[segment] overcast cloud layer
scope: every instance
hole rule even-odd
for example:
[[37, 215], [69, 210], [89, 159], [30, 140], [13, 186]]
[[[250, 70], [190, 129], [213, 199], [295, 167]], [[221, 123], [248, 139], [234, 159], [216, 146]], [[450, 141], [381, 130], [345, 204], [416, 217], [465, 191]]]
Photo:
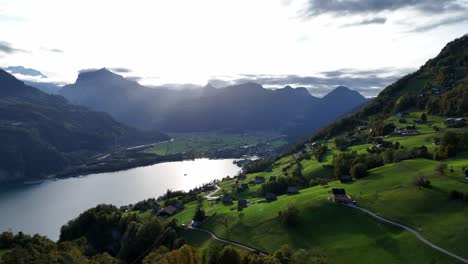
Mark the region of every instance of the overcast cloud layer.
[[[72, 0], [68, 1], [46, 0], [0, 0], [0, 67], [22, 66], [40, 71], [46, 78], [40, 78], [40, 82], [73, 83], [81, 69], [98, 69], [105, 67], [128, 78], [150, 86], [166, 85], [175, 88], [191, 88], [203, 86], [208, 82], [221, 86], [253, 80], [269, 88], [276, 88], [286, 85], [307, 87], [314, 95], [320, 95], [338, 85], [350, 86], [368, 96], [373, 96], [390, 83], [420, 66], [439, 52], [447, 42], [468, 33], [468, 0], [232, 0], [214, 0], [192, 1], [185, 0], [153, 1]], [[21, 78], [38, 78], [22, 74]]]

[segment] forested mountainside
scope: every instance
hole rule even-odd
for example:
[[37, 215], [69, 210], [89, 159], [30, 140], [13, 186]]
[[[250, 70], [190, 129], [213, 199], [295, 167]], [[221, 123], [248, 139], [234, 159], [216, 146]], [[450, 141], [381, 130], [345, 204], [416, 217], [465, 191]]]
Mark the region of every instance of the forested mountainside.
[[116, 146], [131, 145], [165, 140], [169, 137], [159, 132], [143, 132], [120, 123], [111, 118], [108, 114], [91, 111], [83, 107], [69, 104], [63, 97], [45, 94], [37, 89], [26, 85], [5, 71], [0, 70], [0, 132], [1, 136], [0, 147], [0, 181], [27, 178], [39, 178], [47, 174], [53, 173], [64, 168], [71, 163], [90, 154], [100, 152]]

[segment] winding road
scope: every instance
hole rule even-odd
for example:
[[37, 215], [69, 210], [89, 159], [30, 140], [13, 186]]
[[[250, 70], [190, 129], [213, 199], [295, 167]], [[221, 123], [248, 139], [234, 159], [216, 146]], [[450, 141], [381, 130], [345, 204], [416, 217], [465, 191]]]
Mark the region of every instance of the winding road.
[[217, 236], [212, 232], [208, 230], [200, 228], [194, 227], [190, 225], [189, 227], [190, 229], [199, 231], [204, 232], [208, 234], [215, 240], [228, 244], [242, 248], [252, 252], [257, 253], [261, 255], [268, 255], [268, 253], [258, 249], [248, 246], [247, 245], [232, 241], [223, 239]]
[[423, 237], [423, 236], [413, 229], [407, 226], [395, 222], [382, 217], [366, 209], [357, 206], [351, 205], [346, 205], [346, 206], [360, 210], [368, 214], [374, 218], [382, 222], [402, 228], [410, 232], [415, 235], [417, 239], [433, 248], [434, 249], [439, 251], [464, 263], [468, 263], [468, 260], [462, 257], [448, 251], [432, 243]]

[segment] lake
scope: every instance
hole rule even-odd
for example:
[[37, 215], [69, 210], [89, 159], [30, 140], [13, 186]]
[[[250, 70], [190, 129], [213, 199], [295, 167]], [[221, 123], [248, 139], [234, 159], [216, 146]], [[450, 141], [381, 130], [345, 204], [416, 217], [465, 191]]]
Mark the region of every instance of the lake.
[[205, 159], [196, 159], [198, 160], [161, 163], [149, 166], [135, 168], [123, 171], [95, 174], [85, 176], [54, 181], [49, 181], [36, 185], [7, 186], [0, 187], [0, 233], [9, 230], [15, 232], [21, 231], [28, 234], [33, 234], [37, 233], [48, 236], [51, 240], [58, 240], [61, 226], [77, 216], [82, 212], [99, 204], [104, 203], [119, 206], [126, 205], [153, 197], [156, 198], [165, 193], [167, 189], [176, 190], [188, 190], [213, 180], [236, 175], [241, 168], [234, 164], [232, 159], [213, 160]]

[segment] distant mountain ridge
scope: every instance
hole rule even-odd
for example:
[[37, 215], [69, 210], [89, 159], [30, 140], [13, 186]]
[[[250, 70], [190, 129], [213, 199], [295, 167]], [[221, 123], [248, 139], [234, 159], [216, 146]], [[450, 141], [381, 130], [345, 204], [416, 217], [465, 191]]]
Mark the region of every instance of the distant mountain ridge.
[[155, 128], [163, 131], [180, 132], [267, 130], [283, 131], [295, 136], [304, 135], [310, 132], [361, 105], [367, 100], [358, 93], [344, 87], [339, 88], [323, 98], [314, 97], [304, 88], [294, 88], [287, 86], [281, 89], [265, 89], [259, 84], [251, 82], [217, 89], [208, 83], [203, 89], [181, 90], [175, 90], [160, 88], [155, 89], [146, 87], [103, 68], [96, 71], [80, 73], [75, 83], [64, 86], [60, 93], [73, 103], [86, 106], [99, 111], [107, 112], [120, 121], [130, 125], [145, 129]]
[[87, 158], [94, 153], [108, 150], [114, 146], [131, 145], [154, 142], [169, 139], [166, 135], [156, 132], [142, 132], [117, 122], [105, 113], [94, 112], [82, 107], [69, 104], [62, 96], [48, 95], [35, 88], [26, 85], [7, 72], [0, 69], [0, 181], [39, 177], [59, 171], [72, 163], [78, 162], [83, 158]]

